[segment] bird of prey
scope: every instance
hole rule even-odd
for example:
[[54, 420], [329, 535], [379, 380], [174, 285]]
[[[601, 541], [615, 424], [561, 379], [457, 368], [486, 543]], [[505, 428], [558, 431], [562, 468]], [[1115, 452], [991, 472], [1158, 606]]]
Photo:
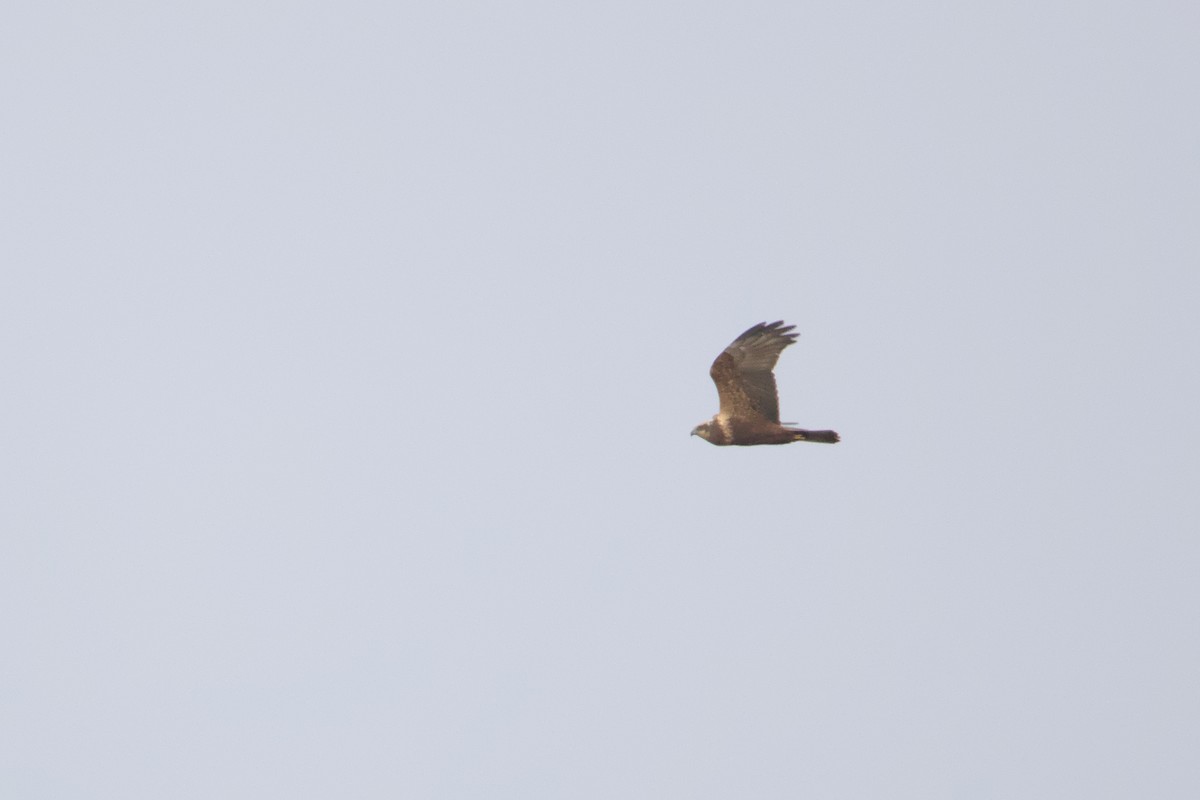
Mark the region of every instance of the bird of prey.
[[787, 427], [780, 423], [776, 382], [772, 371], [783, 349], [795, 342], [799, 334], [790, 332], [795, 326], [778, 322], [756, 324], [735, 339], [713, 362], [710, 374], [717, 388], [720, 402], [719, 413], [710, 420], [695, 427], [692, 432], [714, 445], [738, 445], [783, 444], [799, 441], [837, 443], [841, 437], [833, 430], [809, 430]]

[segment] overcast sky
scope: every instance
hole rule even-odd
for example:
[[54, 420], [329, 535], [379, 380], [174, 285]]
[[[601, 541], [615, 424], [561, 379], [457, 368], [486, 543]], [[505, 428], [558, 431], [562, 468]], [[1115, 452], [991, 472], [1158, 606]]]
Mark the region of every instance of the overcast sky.
[[[748, 798], [1036, 800], [1200, 797], [1200, 12], [1195, 2], [1038, 2], [998, 3], [18, 3], [0, 26], [3, 234], [0, 238], [0, 796], [26, 799], [344, 798]], [[718, 407], [708, 365], [747, 326], [779, 318], [803, 334], [777, 366], [783, 419], [842, 433], [842, 444], [719, 449], [687, 434]]]

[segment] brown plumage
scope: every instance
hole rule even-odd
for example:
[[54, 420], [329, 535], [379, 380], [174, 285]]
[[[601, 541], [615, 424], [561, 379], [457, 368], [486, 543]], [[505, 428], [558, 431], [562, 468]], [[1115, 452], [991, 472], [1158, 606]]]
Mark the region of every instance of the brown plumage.
[[697, 426], [692, 432], [715, 445], [737, 445], [782, 444], [798, 441], [837, 443], [841, 437], [833, 430], [814, 431], [787, 427], [780, 423], [777, 390], [773, 370], [783, 349], [794, 343], [800, 334], [790, 333], [794, 326], [779, 322], [757, 324], [736, 338], [714, 361], [710, 373], [719, 393], [720, 411], [712, 419]]

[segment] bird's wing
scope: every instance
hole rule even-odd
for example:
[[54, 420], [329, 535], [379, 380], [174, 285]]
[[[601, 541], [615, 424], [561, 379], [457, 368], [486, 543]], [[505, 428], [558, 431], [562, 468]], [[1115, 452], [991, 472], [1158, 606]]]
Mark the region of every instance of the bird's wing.
[[717, 387], [720, 400], [720, 414], [743, 418], [757, 418], [779, 424], [778, 397], [775, 379], [772, 371], [783, 349], [794, 343], [799, 334], [789, 333], [795, 326], [785, 326], [781, 320], [770, 324], [761, 323], [744, 332], [725, 349], [713, 363], [710, 374]]

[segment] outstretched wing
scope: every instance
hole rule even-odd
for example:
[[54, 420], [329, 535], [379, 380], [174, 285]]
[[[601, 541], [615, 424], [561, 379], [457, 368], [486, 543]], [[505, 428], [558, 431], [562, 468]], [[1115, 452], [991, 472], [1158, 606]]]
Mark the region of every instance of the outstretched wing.
[[789, 333], [795, 326], [778, 321], [770, 324], [761, 323], [744, 332], [719, 355], [711, 367], [710, 374], [718, 389], [721, 415], [749, 419], [756, 418], [778, 424], [779, 418], [777, 389], [773, 370], [783, 349], [795, 342], [799, 334]]

